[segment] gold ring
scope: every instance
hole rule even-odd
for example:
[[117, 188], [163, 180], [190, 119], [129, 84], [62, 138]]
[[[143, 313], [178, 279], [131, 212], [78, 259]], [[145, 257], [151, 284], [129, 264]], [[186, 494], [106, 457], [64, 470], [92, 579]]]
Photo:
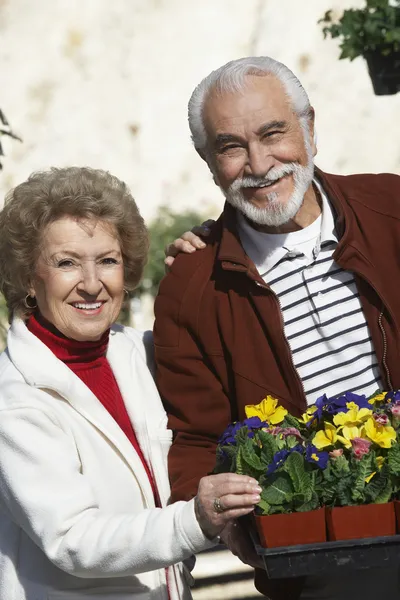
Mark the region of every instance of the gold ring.
[[215, 512], [217, 513], [221, 513], [225, 510], [221, 502], [220, 498], [215, 498], [213, 502], [213, 507]]

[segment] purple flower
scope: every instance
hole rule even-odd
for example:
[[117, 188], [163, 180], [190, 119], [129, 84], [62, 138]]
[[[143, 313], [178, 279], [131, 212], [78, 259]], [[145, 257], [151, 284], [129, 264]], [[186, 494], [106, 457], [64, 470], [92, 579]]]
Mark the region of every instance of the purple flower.
[[255, 416], [247, 418], [243, 421], [243, 425], [246, 426], [250, 429], [259, 429], [264, 427], [268, 427], [267, 423], [262, 421], [259, 417]]
[[391, 391], [386, 394], [385, 398], [385, 402], [389, 403], [396, 404], [400, 403], [400, 390], [396, 390], [398, 391]]
[[326, 468], [329, 458], [329, 453], [324, 451], [322, 452], [318, 451], [314, 445], [311, 444], [307, 446], [305, 455], [306, 461], [312, 464], [316, 464], [319, 468], [324, 469]]
[[219, 439], [218, 442], [219, 445], [225, 445], [230, 444], [235, 445], [236, 441], [235, 437], [237, 433], [242, 426], [242, 422], [234, 422], [236, 423], [231, 423], [226, 429]]
[[289, 455], [293, 452], [297, 452], [302, 453], [303, 449], [301, 445], [297, 445], [290, 449], [283, 449], [276, 452], [273, 458], [273, 461], [268, 467], [266, 474], [268, 476], [275, 472], [278, 468], [282, 466]]
[[332, 399], [330, 404], [331, 410], [330, 409], [331, 414], [336, 414], [347, 410], [347, 403], [351, 402], [356, 404], [360, 409], [364, 408], [371, 409], [371, 405], [368, 401], [365, 395], [361, 395], [355, 394], [351, 392], [347, 392], [341, 396], [337, 398]]

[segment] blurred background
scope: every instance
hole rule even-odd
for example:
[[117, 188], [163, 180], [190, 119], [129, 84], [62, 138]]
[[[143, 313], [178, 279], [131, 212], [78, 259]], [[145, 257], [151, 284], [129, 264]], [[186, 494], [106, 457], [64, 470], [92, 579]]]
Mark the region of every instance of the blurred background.
[[[326, 171], [344, 174], [355, 172], [400, 172], [400, 95], [374, 96], [364, 59], [340, 60], [337, 40], [323, 38], [321, 25], [316, 22], [330, 9], [337, 18], [345, 8], [364, 6], [364, 0], [137, 0], [0, 0], [0, 106], [15, 133], [22, 138], [22, 142], [6, 137], [1, 138], [5, 155], [0, 176], [0, 206], [7, 190], [21, 182], [33, 171], [55, 166], [82, 165], [107, 169], [128, 183], [149, 226], [153, 241], [149, 267], [142, 287], [125, 312], [125, 318], [140, 328], [151, 328], [153, 297], [163, 273], [163, 245], [206, 217], [217, 217], [223, 205], [222, 195], [213, 183], [207, 168], [191, 146], [187, 121], [187, 102], [194, 87], [208, 73], [229, 60], [247, 55], [269, 55], [283, 62], [297, 74], [308, 92], [316, 113], [318, 140], [317, 165]], [[195, 599], [256, 598], [248, 570], [221, 552], [202, 557], [197, 568], [199, 582]]]

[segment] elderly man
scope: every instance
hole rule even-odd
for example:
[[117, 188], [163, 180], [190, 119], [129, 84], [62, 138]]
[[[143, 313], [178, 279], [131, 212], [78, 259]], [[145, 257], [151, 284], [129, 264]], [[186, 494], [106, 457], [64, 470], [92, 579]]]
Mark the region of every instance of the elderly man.
[[[293, 414], [298, 415], [324, 391], [331, 397], [348, 390], [370, 394], [378, 388], [391, 389], [400, 388], [400, 295], [394, 282], [400, 274], [400, 177], [391, 174], [339, 176], [327, 174], [313, 167], [316, 153], [313, 110], [303, 86], [286, 66], [264, 56], [233, 61], [210, 74], [196, 87], [189, 104], [189, 122], [195, 148], [207, 164], [227, 200], [222, 215], [212, 228], [205, 250], [180, 256], [163, 282], [156, 303], [155, 341], [159, 388], [164, 399], [175, 438], [168, 460], [174, 500], [192, 498], [200, 477], [213, 470], [217, 439], [230, 421], [244, 418], [244, 406], [272, 394]], [[392, 599], [400, 597], [398, 574], [371, 568], [368, 573], [292, 580], [269, 581], [261, 571], [256, 572], [256, 585], [266, 596], [279, 600], [375, 598], [378, 593]], [[245, 536], [230, 529], [222, 537], [235, 553], [254, 564], [247, 554]]]

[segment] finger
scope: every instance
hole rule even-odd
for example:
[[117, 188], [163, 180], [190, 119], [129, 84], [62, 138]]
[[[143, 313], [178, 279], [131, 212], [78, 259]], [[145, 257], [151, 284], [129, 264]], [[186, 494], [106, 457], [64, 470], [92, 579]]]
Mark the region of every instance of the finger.
[[225, 524], [230, 521], [239, 517], [244, 516], [252, 512], [254, 508], [255, 507], [244, 507], [240, 508], [236, 508], [224, 511], [220, 516], [221, 522]]
[[193, 247], [191, 243], [186, 241], [181, 238], [177, 238], [173, 243], [168, 245], [165, 249], [166, 256], [175, 256], [180, 253], [191, 253], [197, 250]]
[[247, 483], [251, 484], [258, 485], [257, 479], [250, 477], [246, 475], [239, 475], [235, 473], [222, 473], [220, 474], [212, 475], [207, 477], [215, 484], [232, 483]]
[[182, 239], [189, 243], [194, 247], [197, 249], [201, 249], [205, 247], [206, 247], [206, 245], [201, 238], [196, 235], [192, 232], [186, 232], [186, 233], [182, 235]]
[[170, 256], [169, 256], [165, 258], [164, 261], [166, 273], [168, 273], [175, 259], [174, 257]]
[[246, 507], [251, 506], [252, 508], [260, 502], [261, 498], [260, 494], [249, 493], [251, 494], [243, 494], [237, 495], [233, 494], [225, 495], [219, 498], [221, 505], [225, 511], [227, 511], [238, 508], [242, 508]]

